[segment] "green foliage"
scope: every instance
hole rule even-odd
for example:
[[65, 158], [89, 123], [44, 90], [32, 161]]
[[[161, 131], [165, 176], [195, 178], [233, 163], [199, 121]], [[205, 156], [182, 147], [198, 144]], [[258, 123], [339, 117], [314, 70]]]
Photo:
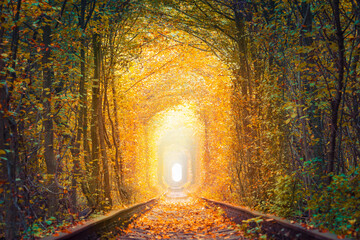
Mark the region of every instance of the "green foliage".
[[333, 229], [338, 234], [347, 235], [358, 234], [360, 231], [360, 180], [359, 167], [355, 168], [347, 174], [341, 174], [332, 176], [331, 184], [327, 186], [324, 183], [319, 191], [314, 191], [309, 201], [308, 209], [313, 212], [312, 219], [318, 227], [322, 228]]
[[296, 176], [294, 172], [293, 174], [289, 175], [286, 174], [278, 177], [276, 180], [275, 187], [273, 191], [274, 195], [273, 205], [272, 205], [269, 210], [281, 216], [288, 217], [292, 217], [297, 215], [301, 215], [302, 212], [299, 209], [300, 203], [304, 200], [306, 191], [305, 192], [302, 184]]
[[51, 225], [55, 220], [56, 222], [56, 218], [54, 217], [50, 217], [49, 219], [45, 221], [47, 225]]
[[242, 224], [238, 224], [237, 227], [243, 232], [245, 237], [252, 239], [268, 239], [266, 234], [263, 234], [262, 231], [262, 222], [264, 221], [261, 216], [253, 218], [252, 218], [245, 220], [242, 221]]
[[318, 158], [315, 158], [304, 162], [302, 174], [304, 177], [308, 177], [317, 178], [321, 177], [321, 173], [323, 166], [324, 162], [323, 160]]

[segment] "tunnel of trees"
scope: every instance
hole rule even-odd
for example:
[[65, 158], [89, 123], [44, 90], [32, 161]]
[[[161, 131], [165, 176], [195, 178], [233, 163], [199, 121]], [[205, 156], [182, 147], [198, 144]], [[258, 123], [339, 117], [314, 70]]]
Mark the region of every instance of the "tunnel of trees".
[[20, 236], [27, 238], [42, 236], [60, 225], [69, 224], [90, 213], [123, 207], [158, 196], [170, 185], [165, 164], [169, 155], [176, 155], [183, 168], [184, 183], [175, 184], [199, 195], [271, 213], [344, 235], [359, 237], [360, 227], [360, 93], [359, 69], [360, 45], [360, 0], [295, 0], [0, 0], [0, 238], [16, 239]]

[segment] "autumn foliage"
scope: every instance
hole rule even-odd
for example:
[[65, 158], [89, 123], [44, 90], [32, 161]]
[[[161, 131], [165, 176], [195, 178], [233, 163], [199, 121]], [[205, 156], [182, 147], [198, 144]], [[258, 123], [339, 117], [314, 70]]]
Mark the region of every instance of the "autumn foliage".
[[[187, 189], [197, 195], [242, 205], [302, 222], [346, 236], [360, 237], [360, 175], [359, 171], [360, 143], [360, 83], [359, 79], [360, 35], [360, 3], [355, 0], [308, 1], [244, 0], [63, 0], [0, 0], [0, 238], [13, 239], [39, 237], [99, 212], [119, 208], [157, 196], [167, 189], [162, 170], [162, 142], [170, 142], [190, 157]], [[169, 139], [182, 134], [192, 143], [187, 145], [179, 140]]]

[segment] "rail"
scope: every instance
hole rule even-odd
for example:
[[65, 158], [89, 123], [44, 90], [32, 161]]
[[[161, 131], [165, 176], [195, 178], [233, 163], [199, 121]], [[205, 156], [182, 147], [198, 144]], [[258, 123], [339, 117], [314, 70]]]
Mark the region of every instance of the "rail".
[[135, 205], [129, 208], [121, 210], [114, 210], [110, 212], [105, 216], [102, 216], [88, 222], [83, 225], [77, 226], [73, 228], [67, 229], [67, 233], [63, 232], [58, 233], [58, 236], [48, 236], [42, 239], [44, 240], [67, 240], [74, 239], [79, 240], [98, 239], [105, 234], [114, 230], [118, 226], [127, 227], [125, 226], [131, 222], [129, 222], [130, 218], [136, 214], [144, 213], [149, 210], [157, 201], [157, 199], [151, 199], [149, 201]]
[[201, 198], [206, 201], [211, 205], [221, 207], [224, 211], [227, 217], [237, 224], [241, 224], [243, 220], [260, 217], [264, 220], [261, 223], [262, 232], [268, 234], [266, 235], [272, 239], [285, 240], [295, 240], [293, 239], [302, 240], [335, 240], [339, 239], [336, 235], [328, 232], [324, 233], [318, 230], [314, 229], [307, 229], [299, 224], [288, 221], [275, 216], [262, 213], [257, 211], [253, 211], [237, 206], [235, 206], [225, 203], [204, 198]]

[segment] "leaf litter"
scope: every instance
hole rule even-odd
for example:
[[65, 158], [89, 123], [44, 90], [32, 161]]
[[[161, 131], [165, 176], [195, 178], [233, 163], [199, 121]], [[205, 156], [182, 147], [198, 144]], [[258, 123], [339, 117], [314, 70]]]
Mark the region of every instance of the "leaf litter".
[[122, 235], [117, 237], [116, 239], [136, 239], [140, 240], [145, 239], [227, 239], [231, 240], [240, 239], [244, 239], [243, 234], [232, 221], [224, 216], [222, 210], [209, 205], [204, 200], [192, 198], [178, 199], [172, 199], [164, 197], [159, 200], [159, 202], [152, 209], [134, 220], [124, 231]]

